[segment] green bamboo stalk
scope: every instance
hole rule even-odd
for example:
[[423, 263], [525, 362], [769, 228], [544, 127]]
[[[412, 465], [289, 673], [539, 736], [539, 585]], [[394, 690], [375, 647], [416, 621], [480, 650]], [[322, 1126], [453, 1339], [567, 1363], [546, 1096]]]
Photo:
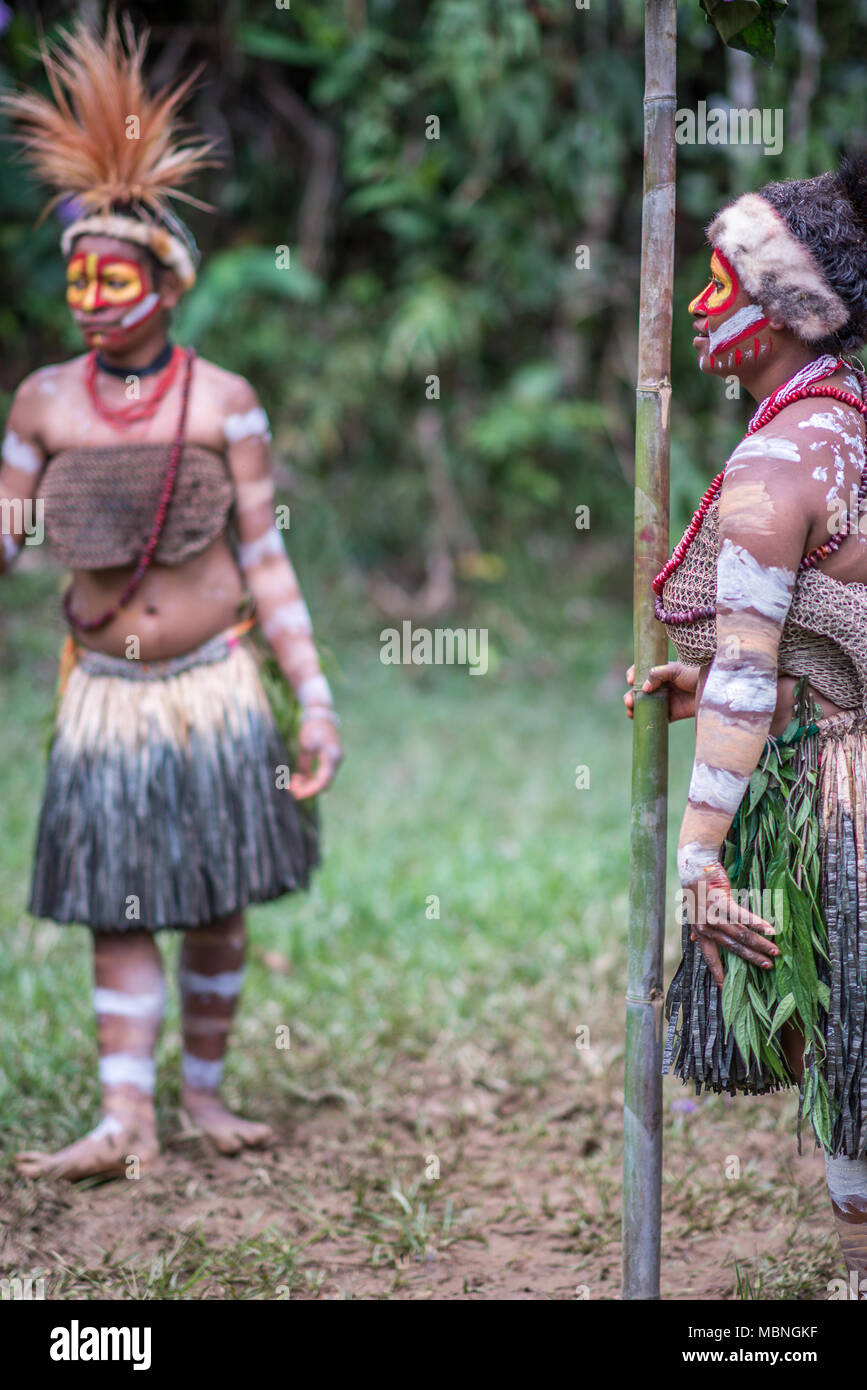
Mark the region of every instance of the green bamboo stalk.
[[667, 660], [667, 636], [653, 615], [651, 581], [668, 554], [670, 358], [675, 214], [676, 0], [645, 0], [644, 180], [636, 415], [634, 550], [634, 644], [635, 684], [626, 1023], [623, 1182], [623, 1299], [659, 1298], [662, 1140], [662, 967], [665, 915], [668, 727], [666, 692], [643, 696], [639, 691], [650, 667]]

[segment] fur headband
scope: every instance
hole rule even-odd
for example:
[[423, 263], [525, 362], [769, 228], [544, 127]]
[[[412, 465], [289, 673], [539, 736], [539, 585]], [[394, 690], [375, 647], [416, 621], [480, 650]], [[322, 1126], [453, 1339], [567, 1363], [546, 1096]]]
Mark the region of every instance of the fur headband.
[[88, 215], [78, 219], [64, 230], [61, 240], [61, 247], [65, 257], [69, 256], [75, 239], [84, 234], [104, 235], [132, 242], [148, 248], [159, 262], [175, 272], [185, 291], [195, 283], [196, 274], [195, 252], [178, 237], [162, 227], [119, 213]]
[[788, 227], [785, 220], [760, 193], [746, 193], [724, 208], [707, 227], [707, 237], [724, 255], [734, 268], [747, 292], [761, 307], [768, 318], [780, 320], [806, 343], [814, 343], [832, 335], [846, 324], [851, 310], [830, 285], [823, 270], [809, 249]]

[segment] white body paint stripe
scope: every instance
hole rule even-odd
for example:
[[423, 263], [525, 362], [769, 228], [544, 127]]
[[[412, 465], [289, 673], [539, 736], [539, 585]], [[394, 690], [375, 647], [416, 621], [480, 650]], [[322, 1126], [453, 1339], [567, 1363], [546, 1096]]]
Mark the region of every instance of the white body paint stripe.
[[739, 459], [752, 457], [775, 459], [786, 462], [799, 463], [801, 456], [797, 444], [792, 440], [778, 436], [757, 434], [747, 438], [736, 447], [731, 457]]
[[742, 711], [758, 714], [772, 713], [776, 707], [777, 689], [775, 676], [762, 670], [743, 667], [736, 671], [721, 670], [714, 662], [707, 680], [701, 701], [737, 712]]
[[819, 412], [798, 423], [798, 428], [802, 429], [809, 428], [823, 429], [839, 435], [845, 432], [842, 421], [833, 412]]
[[763, 565], [748, 551], [727, 538], [722, 542], [717, 565], [717, 603], [732, 612], [752, 609], [781, 624], [790, 608], [795, 579], [794, 572], [785, 568]]
[[155, 1082], [155, 1063], [153, 1059], [122, 1053], [104, 1055], [99, 1060], [99, 1080], [102, 1085], [107, 1086], [126, 1084], [134, 1086], [147, 1093], [153, 1093]]
[[297, 700], [302, 707], [319, 704], [331, 706], [333, 701], [329, 684], [326, 678], [321, 675], [315, 675], [307, 678], [300, 683], [296, 691]]
[[245, 544], [240, 545], [238, 551], [238, 559], [242, 569], [248, 569], [256, 565], [269, 556], [285, 556], [286, 552], [281, 533], [273, 524], [263, 535]]
[[179, 973], [179, 979], [182, 989], [188, 992], [204, 995], [213, 995], [223, 998], [233, 998], [239, 994], [244, 980], [244, 970], [222, 972], [214, 975], [208, 975], [182, 968]]
[[733, 815], [739, 806], [749, 779], [741, 775], [696, 761], [690, 783], [688, 795], [690, 801], [707, 805]]
[[271, 438], [268, 418], [266, 413], [260, 405], [243, 414], [233, 414], [226, 417], [223, 423], [224, 437], [228, 443], [235, 443], [247, 437], [256, 436], [267, 440]]
[[118, 1134], [122, 1132], [124, 1128], [123, 1124], [116, 1116], [110, 1115], [106, 1115], [94, 1129], [90, 1131], [87, 1137], [98, 1139]]
[[208, 1060], [199, 1058], [185, 1051], [182, 1056], [182, 1074], [184, 1082], [193, 1089], [214, 1090], [218, 1088], [222, 1076], [223, 1066], [222, 1060]]
[[27, 474], [31, 475], [39, 473], [43, 465], [43, 460], [38, 451], [26, 441], [19, 438], [14, 430], [9, 430], [4, 438], [0, 455], [3, 462]]
[[264, 503], [270, 503], [274, 495], [274, 484], [272, 479], [269, 477], [255, 481], [236, 483], [237, 510], [243, 512], [254, 509]]
[[275, 610], [262, 625], [264, 633], [268, 639], [282, 632], [312, 634], [312, 624], [309, 612], [303, 599], [299, 599], [294, 602], [282, 605]]
[[758, 305], [749, 304], [738, 311], [716, 330], [709, 327], [708, 336], [708, 344], [711, 352], [715, 353], [746, 334], [750, 327], [766, 317], [763, 311]]
[[136, 1019], [159, 1018], [163, 1011], [165, 995], [163, 991], [150, 993], [132, 994], [99, 987], [93, 990], [94, 1007], [97, 1014], [110, 1014]]
[[718, 854], [695, 842], [691, 842], [677, 849], [677, 867], [679, 880], [683, 886], [704, 879], [706, 868], [718, 862]]

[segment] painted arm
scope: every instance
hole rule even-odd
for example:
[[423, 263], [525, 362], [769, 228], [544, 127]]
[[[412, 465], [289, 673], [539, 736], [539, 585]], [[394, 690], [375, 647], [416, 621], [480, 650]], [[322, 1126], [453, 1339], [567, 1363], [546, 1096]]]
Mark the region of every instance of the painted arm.
[[732, 901], [727, 877], [719, 858], [720, 848], [763, 751], [777, 701], [777, 658], [782, 628], [791, 603], [797, 567], [806, 549], [811, 518], [819, 500], [805, 461], [816, 462], [817, 454], [800, 456], [803, 441], [755, 436], [737, 449], [730, 462], [720, 501], [720, 545], [717, 569], [717, 650], [697, 709], [695, 758], [678, 847], [678, 873], [702, 952], [717, 982], [722, 984], [721, 945], [768, 969], [778, 949], [765, 938], [772, 927]]
[[38, 433], [38, 399], [32, 378], [28, 378], [19, 388], [12, 405], [0, 451], [0, 575], [8, 573], [16, 561], [25, 542], [40, 543], [43, 537], [43, 528], [40, 516], [34, 506], [35, 489], [46, 458]]
[[223, 425], [230, 467], [235, 484], [240, 567], [255, 602], [258, 620], [282, 670], [295, 692], [301, 708], [299, 763], [290, 781], [290, 790], [298, 800], [315, 795], [331, 782], [342, 757], [330, 687], [322, 673], [314, 644], [310, 617], [275, 518], [275, 498], [267, 417], [251, 387], [246, 383], [228, 399]]

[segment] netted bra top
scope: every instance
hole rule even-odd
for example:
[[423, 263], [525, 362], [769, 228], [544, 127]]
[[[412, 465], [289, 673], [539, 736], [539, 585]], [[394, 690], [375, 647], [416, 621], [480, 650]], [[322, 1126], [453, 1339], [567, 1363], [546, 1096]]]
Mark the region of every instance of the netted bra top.
[[[815, 568], [798, 572], [792, 603], [783, 627], [778, 658], [778, 669], [781, 674], [807, 677], [815, 689], [843, 708], [867, 707], [867, 584], [839, 582]], [[669, 613], [716, 603], [716, 568], [719, 546], [719, 496], [709, 508], [700, 529], [679, 568], [672, 574], [663, 588], [662, 603]], [[680, 660], [693, 666], [709, 663], [716, 653], [716, 623], [712, 616], [689, 624], [666, 625]]]
[[[72, 569], [101, 569], [136, 565], [151, 534], [166, 478], [171, 444], [128, 443], [124, 444], [63, 450], [52, 457], [43, 472], [37, 495], [44, 503], [45, 534], [61, 562]], [[174, 491], [155, 557], [157, 564], [177, 565], [200, 552], [225, 530], [234, 499], [234, 488], [222, 454], [198, 445], [184, 445]]]

